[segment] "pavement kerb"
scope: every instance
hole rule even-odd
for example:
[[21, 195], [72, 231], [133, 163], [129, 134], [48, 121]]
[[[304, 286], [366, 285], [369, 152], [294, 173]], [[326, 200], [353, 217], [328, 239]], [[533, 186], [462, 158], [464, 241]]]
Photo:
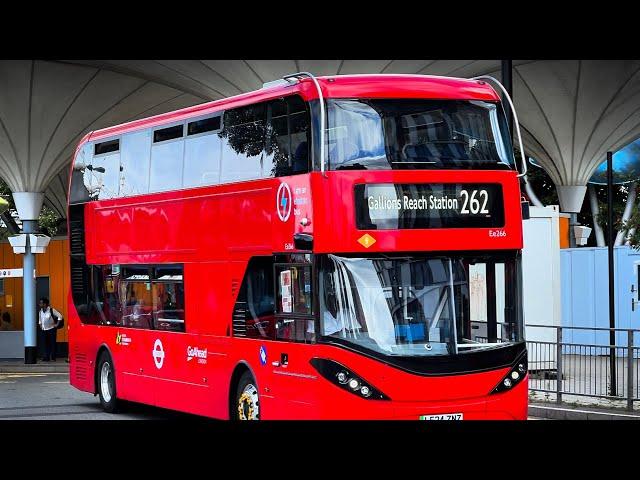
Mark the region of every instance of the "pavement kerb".
[[586, 407], [583, 406], [577, 407], [552, 404], [547, 405], [529, 402], [529, 416], [543, 418], [559, 420], [640, 420], [640, 411], [629, 412], [624, 410], [618, 411], [590, 406]]

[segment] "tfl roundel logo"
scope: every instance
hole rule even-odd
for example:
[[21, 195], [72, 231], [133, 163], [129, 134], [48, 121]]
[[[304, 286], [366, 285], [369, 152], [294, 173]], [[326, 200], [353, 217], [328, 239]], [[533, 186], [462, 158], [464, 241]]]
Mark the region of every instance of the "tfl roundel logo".
[[282, 222], [286, 222], [290, 216], [292, 205], [292, 197], [290, 188], [287, 183], [281, 183], [278, 189], [276, 199], [276, 203], [277, 213], [279, 218]]
[[152, 354], [155, 364], [158, 369], [162, 368], [164, 362], [165, 354], [162, 343], [160, 339], [156, 339], [153, 347]]

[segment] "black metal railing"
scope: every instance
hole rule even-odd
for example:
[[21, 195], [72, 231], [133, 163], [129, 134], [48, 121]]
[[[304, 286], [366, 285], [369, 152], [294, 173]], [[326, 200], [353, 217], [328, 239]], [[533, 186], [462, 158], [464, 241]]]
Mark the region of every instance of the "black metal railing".
[[[525, 326], [530, 332], [534, 327], [537, 333], [546, 332], [535, 337], [545, 337], [545, 340], [527, 340], [529, 371], [529, 392], [543, 392], [549, 397], [552, 393], [557, 403], [562, 402], [565, 396], [601, 398], [625, 402], [627, 410], [632, 410], [635, 402], [640, 401], [640, 345], [640, 329], [620, 329], [534, 325]], [[570, 337], [570, 331], [589, 331], [594, 333], [594, 340], [598, 332], [615, 332], [616, 345], [610, 345], [608, 337], [604, 343], [592, 342], [574, 342]], [[611, 374], [611, 364], [615, 365], [615, 379]], [[615, 363], [610, 361], [613, 353]]]

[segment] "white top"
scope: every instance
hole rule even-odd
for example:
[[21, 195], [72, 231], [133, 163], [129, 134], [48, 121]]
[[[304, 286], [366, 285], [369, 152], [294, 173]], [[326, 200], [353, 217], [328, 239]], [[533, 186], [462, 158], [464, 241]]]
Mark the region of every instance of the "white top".
[[53, 312], [54, 315], [62, 320], [63, 316], [54, 308], [50, 306], [44, 311], [39, 308], [39, 323], [40, 327], [44, 330], [49, 330], [55, 327], [55, 323], [53, 318], [51, 314]]

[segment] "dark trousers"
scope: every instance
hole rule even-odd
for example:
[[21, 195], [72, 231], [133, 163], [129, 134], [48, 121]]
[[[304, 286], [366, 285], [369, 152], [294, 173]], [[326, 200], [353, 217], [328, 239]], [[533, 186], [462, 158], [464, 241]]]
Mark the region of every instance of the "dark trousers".
[[45, 351], [44, 360], [51, 360], [56, 361], [56, 339], [57, 329], [53, 327], [52, 329], [44, 331]]

